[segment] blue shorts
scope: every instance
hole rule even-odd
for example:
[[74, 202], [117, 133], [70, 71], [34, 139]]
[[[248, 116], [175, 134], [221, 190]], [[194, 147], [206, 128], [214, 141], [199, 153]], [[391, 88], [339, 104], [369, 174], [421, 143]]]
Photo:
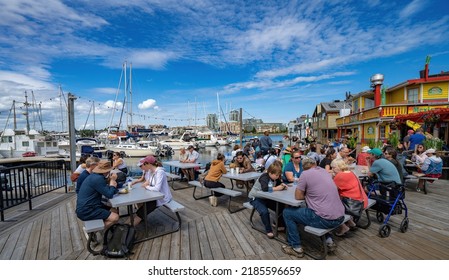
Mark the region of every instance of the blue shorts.
[[97, 208], [87, 210], [89, 211], [84, 211], [81, 213], [77, 213], [77, 217], [83, 221], [99, 219], [106, 220], [109, 216], [111, 214], [110, 207], [109, 207], [105, 205]]

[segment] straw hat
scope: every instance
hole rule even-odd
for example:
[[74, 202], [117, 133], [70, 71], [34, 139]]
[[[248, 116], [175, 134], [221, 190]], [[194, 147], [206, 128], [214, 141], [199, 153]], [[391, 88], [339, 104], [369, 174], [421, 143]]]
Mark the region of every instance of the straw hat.
[[291, 147], [287, 147], [284, 151], [284, 153], [289, 154], [291, 154]]
[[112, 167], [110, 161], [106, 160], [101, 160], [98, 164], [93, 170], [92, 172], [101, 174], [110, 172], [112, 169]]

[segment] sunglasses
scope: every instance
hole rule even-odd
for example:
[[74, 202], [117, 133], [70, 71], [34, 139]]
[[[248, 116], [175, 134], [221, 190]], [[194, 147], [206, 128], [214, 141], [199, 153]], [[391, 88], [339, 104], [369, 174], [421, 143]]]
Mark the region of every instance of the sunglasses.
[[295, 159], [300, 159], [302, 157], [292, 157]]

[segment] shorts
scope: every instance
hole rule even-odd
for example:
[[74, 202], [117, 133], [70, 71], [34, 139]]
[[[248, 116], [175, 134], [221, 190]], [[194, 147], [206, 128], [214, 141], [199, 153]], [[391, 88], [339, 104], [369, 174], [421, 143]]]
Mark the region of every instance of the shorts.
[[104, 205], [101, 206], [97, 208], [91, 208], [86, 211], [84, 211], [81, 213], [77, 212], [77, 217], [83, 221], [99, 219], [106, 220], [109, 216], [111, 213], [110, 208], [111, 210], [111, 207]]

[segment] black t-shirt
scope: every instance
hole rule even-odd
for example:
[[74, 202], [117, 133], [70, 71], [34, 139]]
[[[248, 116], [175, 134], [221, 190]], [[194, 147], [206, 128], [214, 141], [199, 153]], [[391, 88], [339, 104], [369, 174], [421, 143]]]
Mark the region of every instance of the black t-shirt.
[[320, 165], [320, 167], [325, 168], [326, 165], [329, 165], [329, 167], [332, 161], [332, 159], [326, 158], [324, 158], [320, 163], [319, 167]]

